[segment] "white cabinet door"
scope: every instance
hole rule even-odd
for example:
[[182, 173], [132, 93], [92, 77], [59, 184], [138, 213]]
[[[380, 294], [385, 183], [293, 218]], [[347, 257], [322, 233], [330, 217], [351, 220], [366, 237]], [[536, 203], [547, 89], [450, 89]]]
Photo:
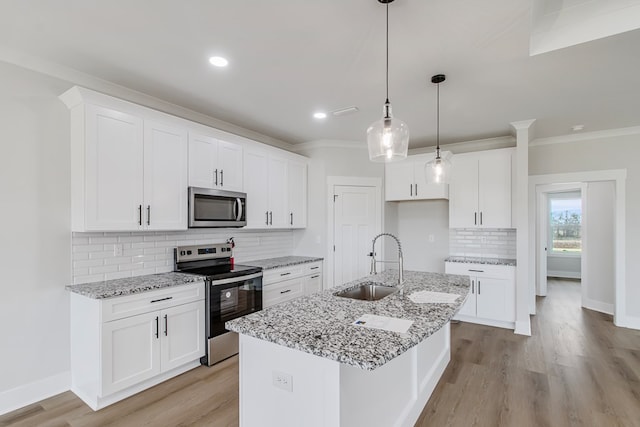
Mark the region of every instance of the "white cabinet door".
[[476, 290], [477, 296], [476, 315], [480, 318], [511, 322], [515, 321], [515, 294], [512, 286], [507, 279], [485, 278], [477, 277]]
[[477, 227], [479, 223], [478, 202], [478, 158], [474, 155], [458, 155], [453, 157], [450, 179], [449, 212], [449, 228], [472, 228]]
[[247, 228], [266, 228], [268, 225], [268, 213], [269, 209], [268, 202], [268, 158], [266, 153], [261, 151], [244, 150], [244, 185], [247, 196], [246, 210]]
[[145, 121], [144, 146], [144, 228], [148, 230], [182, 230], [187, 229], [187, 210], [188, 156], [187, 134], [186, 130], [169, 126], [159, 123]]
[[152, 312], [104, 323], [102, 327], [102, 392], [101, 396], [105, 396], [139, 383], [160, 373], [160, 312]]
[[414, 166], [412, 161], [402, 161], [400, 162], [394, 162], [385, 165], [385, 200], [390, 201], [411, 200], [414, 196]]
[[189, 139], [188, 149], [189, 161], [189, 186], [205, 188], [215, 188], [215, 182], [216, 180], [215, 173], [217, 162], [218, 144], [217, 140], [211, 137], [196, 134], [189, 132]]
[[511, 151], [500, 150], [483, 153], [479, 161], [479, 174], [478, 178], [479, 186], [478, 204], [479, 216], [480, 214], [478, 225], [485, 228], [512, 228], [511, 215], [512, 210], [511, 203], [511, 183], [512, 179], [511, 166]]
[[473, 282], [473, 289], [471, 289], [466, 301], [463, 305], [459, 311], [457, 315], [476, 316], [476, 304], [477, 296], [475, 290], [475, 278], [470, 278]]
[[231, 143], [223, 141], [218, 141], [218, 163], [217, 167], [219, 176], [218, 184], [221, 189], [232, 191], [243, 191], [243, 151], [241, 146]]
[[289, 226], [289, 213], [287, 207], [287, 191], [288, 187], [287, 182], [287, 160], [276, 156], [269, 156], [268, 163], [268, 194], [269, 216], [269, 226], [281, 228]]
[[205, 355], [205, 305], [203, 300], [162, 310], [160, 319], [162, 344], [161, 353], [161, 363], [162, 371], [167, 371], [197, 359]]
[[73, 198], [73, 214], [80, 215], [84, 210], [84, 221], [74, 221], [76, 231], [90, 231], [94, 230], [107, 231], [113, 230], [128, 231], [141, 229], [140, 213], [142, 209], [143, 193], [143, 122], [140, 118], [113, 110], [88, 104], [85, 109], [86, 120], [85, 135], [85, 186], [84, 191], [79, 187]]
[[304, 295], [308, 295], [322, 290], [323, 286], [322, 279], [322, 273], [317, 273], [312, 275], [304, 277]]
[[289, 226], [293, 228], [306, 228], [307, 214], [306, 210], [307, 204], [307, 164], [290, 160], [288, 163], [287, 175], [288, 183], [288, 188]]

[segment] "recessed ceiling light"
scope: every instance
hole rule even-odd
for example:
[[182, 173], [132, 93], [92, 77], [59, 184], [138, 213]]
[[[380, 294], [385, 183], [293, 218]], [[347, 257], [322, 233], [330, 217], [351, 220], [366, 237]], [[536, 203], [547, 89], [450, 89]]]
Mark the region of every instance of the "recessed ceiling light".
[[572, 131], [577, 132], [575, 131], [580, 131], [584, 130], [585, 126], [586, 125], [580, 124], [579, 125], [575, 125], [571, 127]]
[[228, 61], [226, 58], [218, 56], [214, 56], [209, 58], [209, 62], [213, 65], [217, 67], [225, 67], [228, 65]]
[[317, 112], [313, 114], [313, 117], [317, 119], [325, 119], [327, 116], [327, 114], [323, 112]]

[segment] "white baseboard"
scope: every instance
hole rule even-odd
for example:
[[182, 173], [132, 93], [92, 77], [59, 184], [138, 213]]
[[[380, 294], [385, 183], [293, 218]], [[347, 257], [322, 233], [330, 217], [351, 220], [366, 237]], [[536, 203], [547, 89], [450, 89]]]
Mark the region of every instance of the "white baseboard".
[[22, 385], [12, 389], [0, 392], [0, 415], [10, 412], [39, 401], [69, 390], [70, 388], [70, 372], [66, 371], [28, 384]]
[[617, 319], [616, 326], [628, 328], [633, 329], [640, 330], [640, 317], [628, 316], [626, 316], [622, 319]]
[[547, 277], [559, 278], [576, 279], [581, 279], [581, 273], [579, 272], [565, 271], [553, 271], [549, 270], [548, 272], [547, 270]]
[[583, 298], [582, 303], [582, 307], [607, 314], [613, 315], [614, 311], [614, 305], [612, 304], [606, 303], [599, 301]]
[[528, 316], [526, 321], [517, 321], [515, 322], [515, 326], [514, 333], [520, 335], [531, 336], [531, 324], [530, 319]]

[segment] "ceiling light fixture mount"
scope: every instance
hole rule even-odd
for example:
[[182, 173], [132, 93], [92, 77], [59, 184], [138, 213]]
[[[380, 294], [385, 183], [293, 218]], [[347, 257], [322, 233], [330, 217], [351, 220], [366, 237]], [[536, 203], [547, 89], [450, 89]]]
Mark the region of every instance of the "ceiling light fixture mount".
[[393, 118], [391, 106], [389, 98], [389, 4], [395, 0], [378, 0], [378, 2], [386, 5], [386, 99], [383, 108], [383, 115], [382, 119], [375, 122], [367, 129], [367, 142], [370, 160], [374, 162], [390, 162], [405, 159], [407, 156], [409, 137], [409, 130], [407, 125], [399, 119]]
[[446, 76], [443, 74], [432, 75], [431, 82], [437, 86], [437, 142], [435, 156], [432, 160], [426, 163], [425, 168], [425, 178], [427, 183], [448, 183], [451, 165], [448, 159], [441, 157], [439, 142], [440, 93], [440, 84], [446, 80]]

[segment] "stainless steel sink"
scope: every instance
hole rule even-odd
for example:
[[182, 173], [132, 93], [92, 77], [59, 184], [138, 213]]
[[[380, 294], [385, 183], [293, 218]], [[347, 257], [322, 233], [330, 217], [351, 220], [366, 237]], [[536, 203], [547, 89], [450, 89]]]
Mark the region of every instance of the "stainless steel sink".
[[354, 299], [368, 301], [376, 301], [381, 299], [398, 291], [398, 288], [385, 285], [373, 282], [365, 282], [356, 287], [341, 291], [335, 294], [337, 296]]

